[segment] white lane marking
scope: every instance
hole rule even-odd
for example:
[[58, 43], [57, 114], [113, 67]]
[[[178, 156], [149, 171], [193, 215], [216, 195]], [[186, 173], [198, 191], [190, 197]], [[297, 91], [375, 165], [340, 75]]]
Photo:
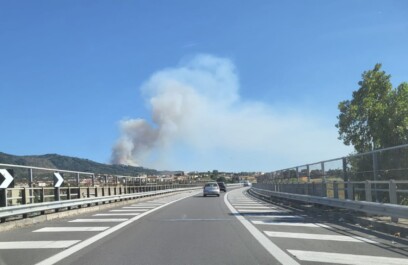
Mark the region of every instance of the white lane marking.
[[96, 214], [92, 216], [133, 216], [141, 214], [139, 213], [104, 213], [102, 214]]
[[117, 218], [109, 219], [105, 219], [101, 218], [103, 219], [76, 219], [68, 222], [122, 222], [130, 219], [126, 218]]
[[164, 204], [158, 207], [143, 213], [128, 220], [106, 230], [73, 246], [54, 255], [36, 264], [37, 265], [52, 265], [73, 254], [101, 239], [118, 230], [126, 226], [147, 215], [169, 205], [184, 199], [195, 195], [197, 193], [188, 193], [188, 195], [177, 199], [166, 204]]
[[141, 212], [149, 210], [147, 209], [126, 209], [122, 210], [111, 210], [108, 212]]
[[288, 250], [290, 253], [300, 260], [305, 261], [317, 262], [328, 263], [345, 264], [358, 265], [364, 265], [368, 264], [373, 265], [408, 265], [408, 258], [402, 258], [384, 257], [364, 255], [345, 254], [324, 252], [307, 251], [295, 250]]
[[276, 245], [272, 242], [263, 234], [258, 230], [252, 224], [236, 211], [234, 207], [228, 202], [228, 197], [229, 193], [228, 191], [224, 197], [224, 201], [228, 208], [243, 225], [257, 240], [267, 251], [281, 263], [287, 265], [301, 265], [296, 261]]
[[103, 231], [109, 228], [110, 227], [47, 227], [32, 231], [35, 232], [82, 232], [82, 231], [86, 232]]
[[270, 237], [290, 238], [299, 239], [325, 240], [332, 241], [356, 242], [378, 243], [376, 242], [362, 237], [354, 236], [335, 235], [321, 234], [297, 233], [285, 232], [264, 231], [264, 233]]
[[243, 204], [238, 205], [234, 204], [234, 207], [237, 208], [241, 208], [256, 209], [275, 209], [274, 207], [262, 206], [255, 206], [241, 205]]
[[258, 209], [249, 209], [235, 208], [241, 213], [280, 213], [284, 212], [280, 210], [268, 209], [270, 210]]
[[316, 223], [307, 223], [289, 222], [275, 222], [261, 221], [253, 220], [252, 223], [256, 225], [266, 225], [285, 226], [290, 226], [309, 227], [315, 227], [330, 228], [330, 226], [324, 224]]
[[138, 204], [133, 204], [129, 206], [136, 207], [154, 207], [159, 206], [164, 204], [162, 203], [158, 204], [152, 203], [142, 203]]
[[261, 218], [269, 218], [273, 220], [287, 219], [294, 220], [304, 220], [304, 218], [300, 216], [281, 215], [275, 215], [259, 214], [247, 213], [249, 214], [242, 213], [243, 216], [254, 218], [258, 217]]
[[71, 246], [81, 241], [79, 240], [63, 240], [59, 241], [20, 241], [4, 242], [0, 242], [0, 249], [45, 249], [62, 248], [66, 248]]
[[158, 207], [156, 206], [126, 206], [121, 208], [126, 209], [145, 209], [149, 210], [155, 208], [153, 207]]

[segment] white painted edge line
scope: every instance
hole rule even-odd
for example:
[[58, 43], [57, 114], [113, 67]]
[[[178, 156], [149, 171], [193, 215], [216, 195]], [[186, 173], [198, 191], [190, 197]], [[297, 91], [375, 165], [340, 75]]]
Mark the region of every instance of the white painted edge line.
[[301, 265], [289, 255], [281, 249], [271, 241], [261, 232], [247, 220], [241, 215], [235, 209], [228, 201], [229, 192], [228, 191], [224, 197], [225, 203], [229, 209], [242, 224], [255, 238], [268, 252], [282, 264], [289, 265]]
[[149, 214], [167, 206], [174, 203], [189, 197], [195, 195], [195, 193], [188, 193], [187, 195], [175, 200], [143, 213], [117, 225], [94, 236], [83, 241], [46, 259], [36, 264], [37, 265], [52, 265], [63, 259], [84, 248], [103, 238], [120, 229], [128, 225]]
[[58, 241], [20, 241], [4, 242], [0, 242], [0, 249], [41, 249], [66, 248], [79, 242], [81, 241], [79, 240], [64, 240]]
[[86, 232], [103, 231], [109, 228], [110, 227], [46, 227], [33, 231], [34, 232], [83, 232], [81, 231]]
[[340, 264], [367, 265], [365, 264], [376, 265], [408, 265], [408, 259], [404, 258], [385, 257], [364, 255], [345, 254], [324, 252], [309, 251], [293, 250], [288, 250], [292, 255], [296, 256], [299, 260], [315, 262], [333, 263]]

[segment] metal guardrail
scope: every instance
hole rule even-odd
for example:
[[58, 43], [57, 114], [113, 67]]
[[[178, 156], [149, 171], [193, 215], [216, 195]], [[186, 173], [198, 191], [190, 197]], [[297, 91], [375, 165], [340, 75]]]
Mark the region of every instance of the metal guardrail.
[[[313, 199], [315, 203], [327, 204], [330, 199], [342, 201], [347, 201], [349, 207], [353, 201], [353, 203], [361, 206], [367, 203], [375, 203], [380, 207], [384, 206], [389, 208], [377, 208], [380, 209], [394, 209], [393, 206], [400, 206], [408, 212], [408, 144], [396, 146], [348, 156], [297, 166], [263, 174], [257, 176], [257, 184], [253, 187], [260, 189], [267, 190], [277, 198], [279, 193], [285, 194], [285, 198], [289, 198], [289, 194], [293, 195], [292, 199], [298, 199], [302, 201], [308, 201], [307, 196], [320, 199]], [[390, 215], [386, 211], [374, 213], [392, 217], [392, 221], [397, 222], [399, 217]]]
[[272, 187], [260, 184], [253, 184], [253, 186], [250, 190], [257, 195], [261, 196], [272, 197], [270, 196], [281, 198], [323, 205], [348, 209], [367, 213], [372, 214], [384, 216], [388, 216], [392, 217], [392, 222], [398, 222], [398, 218], [408, 218], [408, 207], [400, 205], [387, 203], [381, 203], [366, 201], [359, 201], [344, 199], [323, 197], [312, 195], [307, 195], [290, 193], [279, 191], [275, 191], [270, 188]]
[[197, 189], [197, 187], [188, 187], [186, 188], [175, 188], [163, 190], [156, 190], [144, 192], [137, 193], [108, 196], [93, 198], [76, 199], [72, 200], [60, 201], [49, 202], [38, 204], [32, 204], [13, 206], [0, 208], [0, 219], [3, 223], [7, 217], [18, 216], [22, 216], [24, 218], [28, 217], [28, 214], [39, 213], [43, 214], [47, 211], [63, 209], [68, 209], [76, 207], [81, 207], [85, 205], [90, 206], [93, 204], [97, 204], [133, 199], [150, 196], [154, 196], [173, 192], [177, 191], [190, 190]]

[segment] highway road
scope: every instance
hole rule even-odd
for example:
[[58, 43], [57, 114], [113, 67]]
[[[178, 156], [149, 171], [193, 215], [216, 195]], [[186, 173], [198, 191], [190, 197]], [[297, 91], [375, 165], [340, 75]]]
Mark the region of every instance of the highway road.
[[201, 192], [184, 192], [159, 198], [152, 197], [147, 200], [135, 202], [128, 205], [38, 224], [25, 228], [0, 233], [0, 265], [24, 264], [128, 264], [145, 265], [178, 264], [307, 264], [408, 264], [408, 246], [402, 242], [395, 242], [388, 237], [362, 229], [353, 229], [346, 225], [324, 222], [314, 217], [260, 201], [248, 195], [245, 188], [238, 188], [218, 197], [203, 197]]

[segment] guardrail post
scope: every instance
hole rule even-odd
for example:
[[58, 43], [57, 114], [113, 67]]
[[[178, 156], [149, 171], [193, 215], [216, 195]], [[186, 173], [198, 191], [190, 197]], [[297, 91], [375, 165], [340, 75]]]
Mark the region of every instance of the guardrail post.
[[[393, 204], [398, 204], [397, 195], [397, 186], [395, 180], [390, 180], [389, 183], [389, 193], [390, 203]], [[398, 222], [398, 218], [396, 217], [391, 217], [391, 221], [396, 223]]]
[[22, 191], [22, 203], [23, 205], [27, 204], [27, 189], [25, 186]]
[[366, 201], [372, 202], [372, 196], [371, 181], [367, 181], [369, 180], [365, 181], [365, 196]]
[[378, 159], [377, 152], [375, 152], [372, 154], [373, 164], [373, 172], [374, 186], [374, 190], [375, 198], [376, 202], [379, 202], [378, 192], [377, 188], [378, 172]]
[[307, 174], [307, 181], [310, 182], [310, 166], [308, 165], [306, 166], [307, 172], [306, 171]]
[[354, 200], [354, 192], [353, 183], [349, 181], [347, 181], [347, 199], [352, 200]]
[[56, 201], [60, 201], [60, 189], [59, 187], [55, 187], [54, 190], [54, 200]]
[[68, 187], [67, 192], [67, 200], [71, 200], [71, 187]]
[[296, 167], [296, 174], [297, 182], [299, 183], [300, 176], [299, 175], [299, 169], [300, 168]]
[[45, 190], [43, 186], [40, 191], [40, 201], [43, 203], [45, 200], [45, 195], [44, 197], [45, 193], [44, 195]]
[[347, 171], [347, 160], [346, 158], [342, 158], [342, 166], [343, 172], [342, 170], [343, 176], [343, 180], [345, 181], [349, 181], [349, 177]]
[[7, 207], [7, 189], [0, 189], [0, 207]]
[[327, 197], [327, 184], [325, 179], [323, 179], [321, 185], [321, 197]]
[[33, 194], [33, 190], [31, 189], [33, 186], [33, 170], [31, 167], [29, 170], [29, 177], [28, 181], [29, 187], [30, 188], [29, 191], [29, 197], [30, 203], [33, 203], [33, 197], [32, 199]]
[[333, 183], [333, 197], [336, 199], [340, 198], [339, 197], [338, 187], [338, 183], [339, 182], [335, 181]]

